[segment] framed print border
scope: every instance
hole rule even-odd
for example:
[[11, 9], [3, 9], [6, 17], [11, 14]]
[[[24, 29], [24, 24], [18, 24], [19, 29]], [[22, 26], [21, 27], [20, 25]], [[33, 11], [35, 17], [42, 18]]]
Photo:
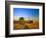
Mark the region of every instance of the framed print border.
[[[35, 2], [26, 2], [14, 1], [5, 1], [5, 34], [6, 32], [5, 36], [8, 37], [12, 37], [25, 36], [34, 36], [41, 35], [45, 35], [45, 3]], [[41, 33], [37, 33], [29, 34], [31, 33], [25, 34], [18, 34], [10, 35], [10, 28], [9, 30], [10, 26], [9, 28], [10, 22], [9, 24], [10, 20], [9, 22], [10, 18], [10, 15], [9, 10], [10, 12], [9, 7], [10, 9], [9, 5], [11, 4], [15, 4], [16, 3], [20, 3], [25, 4], [38, 5], [40, 6], [41, 4], [42, 8], [43, 15], [42, 18], [43, 16], [42, 21], [43, 19], [42, 24], [43, 24], [42, 29], [42, 33], [40, 32]]]

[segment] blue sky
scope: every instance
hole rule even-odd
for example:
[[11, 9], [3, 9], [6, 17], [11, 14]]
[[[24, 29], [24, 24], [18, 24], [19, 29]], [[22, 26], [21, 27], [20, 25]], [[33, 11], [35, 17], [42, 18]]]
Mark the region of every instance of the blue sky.
[[29, 8], [31, 9], [27, 8], [13, 8], [13, 15], [19, 17], [26, 17], [24, 18], [29, 17], [39, 17], [39, 9], [33, 9]]

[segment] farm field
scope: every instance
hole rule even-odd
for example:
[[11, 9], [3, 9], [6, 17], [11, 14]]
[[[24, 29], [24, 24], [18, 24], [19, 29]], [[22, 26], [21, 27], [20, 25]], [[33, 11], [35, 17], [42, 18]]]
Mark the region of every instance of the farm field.
[[30, 20], [31, 21], [23, 21], [25, 22], [16, 21], [12, 22], [14, 23], [14, 30], [17, 29], [39, 29], [39, 22]]

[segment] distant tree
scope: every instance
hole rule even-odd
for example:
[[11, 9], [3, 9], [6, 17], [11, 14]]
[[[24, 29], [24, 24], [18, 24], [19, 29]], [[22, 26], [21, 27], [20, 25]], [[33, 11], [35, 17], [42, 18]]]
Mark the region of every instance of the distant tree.
[[21, 16], [19, 20], [22, 25], [24, 24], [24, 18], [22, 17]]
[[24, 18], [22, 17], [20, 17], [19, 21], [24, 21]]

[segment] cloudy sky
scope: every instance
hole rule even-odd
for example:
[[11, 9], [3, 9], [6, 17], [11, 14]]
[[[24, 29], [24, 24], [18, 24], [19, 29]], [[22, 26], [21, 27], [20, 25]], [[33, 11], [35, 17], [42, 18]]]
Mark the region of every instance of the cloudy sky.
[[30, 17], [30, 18], [38, 20], [39, 16], [39, 9], [33, 9], [29, 8], [31, 9], [27, 8], [14, 8], [13, 11], [13, 15], [17, 17], [24, 17], [25, 18]]

